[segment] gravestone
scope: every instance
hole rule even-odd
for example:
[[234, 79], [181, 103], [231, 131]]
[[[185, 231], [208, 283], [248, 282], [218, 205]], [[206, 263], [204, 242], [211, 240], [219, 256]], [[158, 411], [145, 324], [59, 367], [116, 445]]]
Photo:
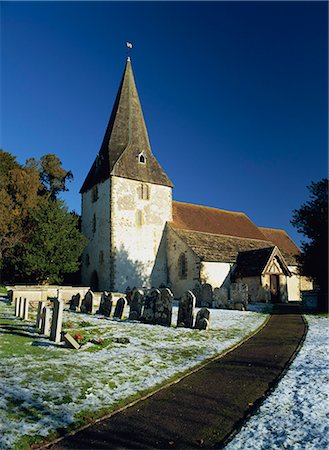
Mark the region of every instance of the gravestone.
[[73, 311], [76, 311], [80, 306], [81, 297], [80, 293], [76, 293], [78, 294], [73, 295], [69, 303], [69, 309]]
[[104, 291], [103, 293], [102, 291], [101, 297], [100, 306], [96, 313], [99, 314], [103, 315], [106, 317], [110, 317], [111, 312], [112, 308], [112, 294], [107, 292], [108, 291]]
[[19, 315], [19, 298], [16, 297], [15, 300], [15, 316], [18, 317]]
[[177, 322], [177, 327], [182, 327], [193, 328], [195, 308], [196, 299], [194, 294], [190, 291], [185, 292], [182, 297], [179, 303], [178, 315]]
[[29, 303], [29, 301], [26, 297], [24, 300], [23, 307], [23, 320], [28, 320]]
[[121, 297], [118, 300], [115, 307], [113, 318], [122, 319], [124, 314], [127, 302], [127, 300]]
[[234, 304], [240, 304], [244, 305], [245, 310], [248, 303], [248, 285], [244, 283], [232, 283], [230, 287], [230, 302], [233, 308], [235, 308]]
[[62, 336], [62, 338], [66, 344], [66, 346], [72, 349], [76, 349], [76, 350], [80, 349], [80, 344], [68, 333], [63, 333]]
[[63, 300], [58, 299], [54, 299], [53, 314], [50, 333], [50, 340], [55, 342], [57, 343], [61, 341], [61, 334], [63, 315], [63, 308], [64, 304]]
[[205, 283], [201, 285], [201, 306], [212, 306], [213, 298], [213, 291], [212, 287], [209, 283]]
[[145, 323], [154, 324], [155, 322], [155, 304], [161, 301], [161, 293], [159, 289], [152, 289], [146, 296], [144, 302], [144, 307], [143, 314], [141, 318], [141, 321]]
[[195, 328], [201, 330], [206, 330], [209, 328], [210, 312], [207, 308], [201, 308], [196, 315]]
[[144, 299], [143, 295], [143, 291], [136, 289], [134, 289], [131, 294], [130, 303], [130, 307], [129, 320], [140, 320], [142, 314], [143, 300]]
[[213, 294], [213, 307], [216, 308], [228, 308], [229, 306], [229, 302], [228, 289], [224, 287], [220, 287], [222, 288], [215, 288]]
[[93, 292], [89, 289], [85, 295], [80, 308], [80, 311], [84, 313], [92, 313], [93, 309], [94, 301], [94, 296]]
[[161, 296], [157, 296], [155, 304], [155, 323], [161, 325], [167, 326], [171, 327], [172, 315], [172, 304], [174, 296], [171, 291], [167, 288], [162, 288], [164, 289], [160, 289]]
[[235, 310], [244, 311], [246, 310], [246, 308], [245, 304], [240, 302], [236, 302], [235, 304], [234, 302], [234, 308]]
[[40, 333], [43, 335], [48, 336], [50, 332], [50, 314], [51, 310], [49, 307], [45, 307], [42, 309], [41, 316], [41, 326]]
[[39, 329], [41, 328], [42, 317], [42, 313], [43, 309], [45, 306], [45, 302], [39, 301], [38, 304], [37, 314], [36, 321], [36, 328]]
[[201, 284], [196, 284], [192, 290], [192, 292], [195, 296], [196, 300], [196, 305], [199, 306], [201, 305], [202, 301], [202, 289], [200, 285]]
[[19, 297], [18, 315], [19, 318], [21, 318], [23, 314], [23, 307], [24, 299], [21, 297]]
[[127, 303], [130, 307], [130, 303], [132, 296], [133, 292], [136, 288], [135, 287], [132, 289], [128, 286], [125, 291], [126, 301], [127, 299]]

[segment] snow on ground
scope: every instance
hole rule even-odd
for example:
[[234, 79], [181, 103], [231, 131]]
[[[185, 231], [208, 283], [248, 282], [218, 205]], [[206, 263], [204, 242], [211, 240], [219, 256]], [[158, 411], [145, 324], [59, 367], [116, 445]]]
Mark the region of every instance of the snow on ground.
[[[229, 348], [260, 326], [266, 320], [266, 315], [253, 312], [245, 312], [221, 310], [212, 310], [209, 332], [183, 328], [165, 327], [142, 324], [126, 320], [121, 321], [65, 311], [64, 316], [64, 327], [73, 335], [77, 332], [89, 338], [103, 337], [106, 341], [107, 347], [101, 348], [94, 344], [88, 343], [78, 351], [67, 349], [40, 338], [32, 327], [23, 330], [31, 332], [29, 336], [1, 333], [0, 350], [1, 363], [0, 368], [1, 389], [0, 400], [0, 448], [3, 450], [16, 448], [23, 436], [47, 436], [59, 428], [65, 428], [85, 415], [94, 416], [101, 412], [113, 410], [120, 401], [127, 399], [137, 393], [152, 388], [170, 378]], [[11, 325], [16, 326], [18, 330], [24, 328], [23, 321], [13, 320], [13, 307], [0, 302], [0, 310], [2, 318], [8, 318]], [[115, 338], [128, 338], [130, 342], [126, 344], [117, 343]], [[177, 319], [177, 308], [174, 308], [173, 325]]]
[[256, 450], [275, 449], [312, 450], [329, 449], [329, 403], [328, 399], [329, 389], [328, 351], [329, 333], [329, 318], [317, 316], [306, 316], [309, 330], [302, 348], [273, 393], [266, 399], [257, 412], [246, 424], [231, 442], [226, 446], [225, 450], [251, 449]]

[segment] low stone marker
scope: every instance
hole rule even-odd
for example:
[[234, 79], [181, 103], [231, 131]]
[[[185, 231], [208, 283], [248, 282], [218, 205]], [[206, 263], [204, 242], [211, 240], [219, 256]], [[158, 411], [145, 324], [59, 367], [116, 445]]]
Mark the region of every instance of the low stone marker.
[[196, 329], [203, 330], [207, 330], [209, 327], [210, 311], [206, 308], [201, 308], [197, 314], [196, 316], [195, 327]]
[[190, 291], [185, 292], [182, 297], [179, 303], [178, 315], [177, 324], [178, 327], [182, 327], [193, 328], [194, 317], [195, 311], [195, 307], [196, 299], [194, 294]]
[[53, 315], [50, 333], [50, 340], [55, 342], [58, 343], [61, 341], [61, 334], [63, 315], [63, 308], [64, 304], [63, 300], [58, 299], [54, 299]]
[[172, 315], [172, 303], [174, 297], [170, 289], [166, 288], [160, 289], [161, 296], [156, 298], [155, 309], [155, 323], [161, 325], [167, 326], [171, 327]]
[[108, 291], [104, 291], [101, 295], [100, 307], [99, 308], [96, 312], [98, 314], [104, 315], [106, 317], [110, 317], [113, 302], [112, 301], [112, 294], [107, 292]]
[[29, 300], [26, 298], [24, 298], [23, 309], [23, 320], [28, 320], [29, 303]]
[[92, 313], [93, 309], [94, 301], [94, 295], [92, 291], [90, 290], [88, 290], [82, 302], [80, 309], [81, 312], [88, 313]]
[[37, 314], [36, 321], [36, 328], [39, 329], [41, 328], [42, 317], [42, 313], [43, 309], [45, 306], [45, 302], [39, 301], [38, 304]]
[[79, 343], [68, 333], [62, 333], [62, 340], [64, 340], [64, 341], [69, 348], [78, 350], [81, 347]]
[[129, 320], [140, 320], [142, 314], [143, 302], [144, 298], [143, 293], [144, 292], [138, 289], [134, 289], [131, 293], [130, 302], [130, 307]]
[[42, 335], [48, 336], [50, 332], [50, 314], [51, 310], [49, 307], [45, 307], [42, 309], [41, 316], [41, 327], [40, 331]]
[[73, 295], [69, 303], [69, 309], [73, 311], [75, 311], [80, 308], [81, 297], [80, 293], [76, 293], [78, 294]]
[[144, 300], [144, 305], [143, 314], [141, 318], [142, 323], [154, 324], [155, 322], [155, 312], [156, 304], [157, 304], [162, 301], [161, 300], [161, 293], [159, 289], [152, 289], [146, 296]]
[[124, 314], [127, 302], [127, 300], [121, 297], [121, 298], [118, 299], [114, 312], [113, 318], [122, 319], [122, 318]]

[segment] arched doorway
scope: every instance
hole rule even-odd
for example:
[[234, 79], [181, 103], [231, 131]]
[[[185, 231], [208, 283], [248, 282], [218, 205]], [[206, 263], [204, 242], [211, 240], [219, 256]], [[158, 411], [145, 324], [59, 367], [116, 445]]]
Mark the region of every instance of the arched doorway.
[[92, 273], [90, 282], [91, 290], [94, 292], [99, 290], [99, 284], [98, 275], [96, 271], [94, 270]]

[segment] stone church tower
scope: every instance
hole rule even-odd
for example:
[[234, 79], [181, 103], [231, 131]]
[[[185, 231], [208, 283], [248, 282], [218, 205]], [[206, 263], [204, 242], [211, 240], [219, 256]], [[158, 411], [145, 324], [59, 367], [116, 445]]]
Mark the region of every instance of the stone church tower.
[[82, 231], [89, 241], [83, 255], [82, 272], [82, 284], [91, 286], [95, 290], [107, 290], [124, 292], [127, 286], [157, 286], [167, 282], [167, 268], [164, 232], [166, 222], [172, 220], [172, 184], [152, 153], [145, 123], [134, 79], [130, 58], [128, 57], [119, 89], [101, 147], [80, 191], [82, 195]]

